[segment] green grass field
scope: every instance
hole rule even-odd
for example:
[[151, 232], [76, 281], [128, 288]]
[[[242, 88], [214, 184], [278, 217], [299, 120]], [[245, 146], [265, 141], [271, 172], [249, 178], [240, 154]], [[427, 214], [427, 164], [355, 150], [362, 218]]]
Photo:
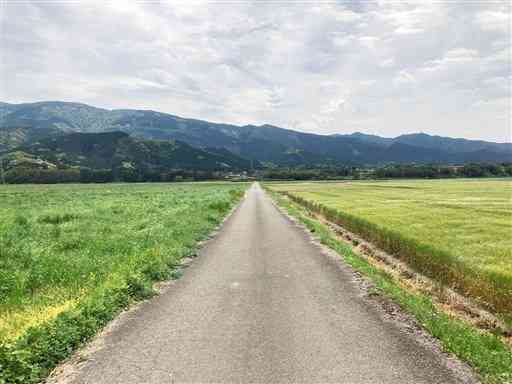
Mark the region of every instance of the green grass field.
[[240, 198], [247, 185], [230, 183], [192, 183], [188, 184], [117, 184], [95, 185], [0, 186], [0, 382], [32, 382], [43, 376], [57, 362], [68, 355], [78, 345], [93, 334], [133, 300], [151, 296], [152, 282], [170, 278], [179, 272], [176, 268], [181, 258], [193, 254], [198, 241], [205, 238]]
[[422, 272], [467, 294], [480, 299], [507, 317], [512, 313], [512, 180], [457, 180], [318, 183], [273, 183], [267, 185], [273, 190], [286, 193], [321, 211], [334, 220], [389, 251], [394, 253]]

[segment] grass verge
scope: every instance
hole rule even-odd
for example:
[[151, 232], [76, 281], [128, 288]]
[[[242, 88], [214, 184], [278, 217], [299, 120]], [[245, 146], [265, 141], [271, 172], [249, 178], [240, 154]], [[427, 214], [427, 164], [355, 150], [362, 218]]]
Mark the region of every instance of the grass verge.
[[324, 225], [308, 216], [305, 208], [287, 198], [283, 195], [267, 189], [275, 201], [291, 215], [297, 219], [319, 238], [320, 242], [340, 254], [349, 265], [373, 282], [379, 294], [389, 298], [401, 306], [406, 312], [413, 315], [419, 323], [431, 334], [439, 340], [444, 350], [455, 355], [472, 366], [486, 384], [512, 384], [512, 350], [495, 335], [478, 330], [460, 320], [454, 319], [436, 308], [430, 297], [422, 294], [408, 292], [398, 284], [392, 276], [373, 266], [353, 252], [351, 246], [336, 239], [335, 235]]

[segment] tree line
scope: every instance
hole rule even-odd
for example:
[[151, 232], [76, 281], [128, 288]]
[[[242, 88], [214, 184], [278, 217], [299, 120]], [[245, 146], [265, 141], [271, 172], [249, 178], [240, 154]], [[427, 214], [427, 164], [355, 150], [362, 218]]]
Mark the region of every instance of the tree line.
[[277, 168], [265, 170], [260, 173], [261, 179], [276, 180], [325, 180], [348, 179], [377, 179], [400, 178], [445, 178], [468, 177], [508, 177], [512, 176], [512, 163], [489, 164], [471, 163], [459, 166], [431, 164], [422, 165], [416, 164], [396, 164], [383, 166], [375, 168], [371, 167], [336, 167], [310, 168]]
[[[331, 166], [311, 168], [303, 167], [291, 167], [271, 168], [255, 171], [256, 178], [264, 180], [322, 180], [363, 179], [424, 178], [489, 177], [512, 177], [512, 163], [488, 164], [473, 163], [459, 166], [445, 165], [389, 165], [376, 168], [349, 166]], [[98, 183], [121, 182], [164, 182], [187, 181], [217, 180], [225, 178], [226, 172], [206, 170], [194, 170], [176, 169], [163, 171], [159, 170], [136, 168], [93, 169], [89, 168], [59, 168], [41, 169], [25, 167], [16, 167], [5, 171], [1, 168], [0, 183], [18, 184], [27, 183], [45, 184], [64, 183]]]
[[442, 166], [438, 165], [395, 165], [379, 168], [374, 171], [375, 178], [443, 178], [466, 177], [503, 177], [512, 176], [512, 163], [490, 164], [471, 163], [466, 165], [456, 166], [446, 165]]
[[331, 180], [349, 178], [353, 178], [358, 172], [357, 167], [339, 166], [341, 167], [332, 166], [327, 167], [312, 168], [302, 167], [292, 167], [272, 168], [264, 170], [259, 173], [259, 178], [271, 180]]
[[218, 179], [222, 177], [219, 173], [214, 171], [192, 170], [186, 170], [180, 169], [164, 171], [165, 172], [141, 169], [92, 169], [88, 168], [40, 169], [17, 167], [4, 172], [1, 182], [12, 184], [34, 183], [39, 184], [72, 183], [98, 183], [121, 182], [163, 182], [186, 181], [197, 181]]

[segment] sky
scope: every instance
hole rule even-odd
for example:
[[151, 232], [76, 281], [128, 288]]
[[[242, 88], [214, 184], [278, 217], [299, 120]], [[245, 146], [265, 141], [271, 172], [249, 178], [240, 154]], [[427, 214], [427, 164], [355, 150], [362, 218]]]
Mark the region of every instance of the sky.
[[101, 1], [0, 1], [0, 102], [19, 102], [55, 100], [82, 102], [100, 107], [150, 109], [186, 117], [236, 124], [268, 124], [319, 134], [362, 132], [389, 137], [416, 132], [506, 142], [511, 141], [511, 7], [509, 1], [417, 1], [265, 2], [234, 1], [210, 2], [188, 1], [161, 2]]

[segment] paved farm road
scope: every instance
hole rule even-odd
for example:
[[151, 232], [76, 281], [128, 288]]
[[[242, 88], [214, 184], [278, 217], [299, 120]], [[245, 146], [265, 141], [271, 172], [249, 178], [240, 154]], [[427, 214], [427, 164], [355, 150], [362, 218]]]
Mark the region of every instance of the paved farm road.
[[70, 381], [74, 383], [138, 383], [208, 382], [223, 383], [245, 382], [284, 383], [298, 382], [309, 383], [459, 383], [461, 379], [447, 367], [446, 358], [421, 345], [392, 322], [382, 320], [378, 310], [364, 299], [349, 269], [321, 252], [320, 248], [311, 242], [307, 234], [279, 212], [256, 183], [250, 190], [246, 199], [225, 224], [219, 234], [203, 248], [200, 256], [185, 272], [184, 276], [167, 291], [131, 313], [103, 341], [103, 346], [97, 350]]

